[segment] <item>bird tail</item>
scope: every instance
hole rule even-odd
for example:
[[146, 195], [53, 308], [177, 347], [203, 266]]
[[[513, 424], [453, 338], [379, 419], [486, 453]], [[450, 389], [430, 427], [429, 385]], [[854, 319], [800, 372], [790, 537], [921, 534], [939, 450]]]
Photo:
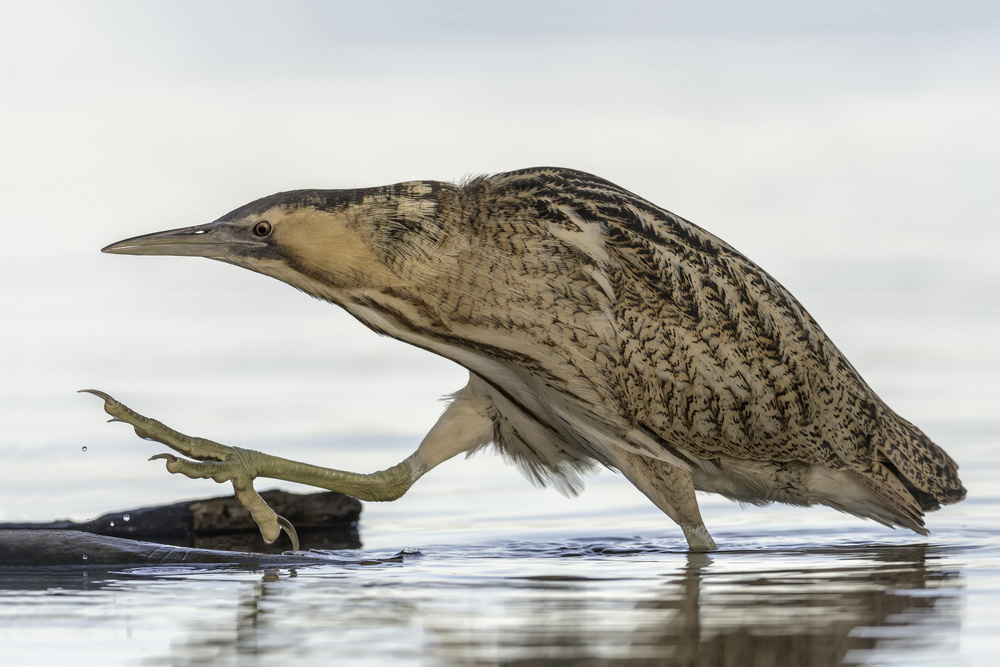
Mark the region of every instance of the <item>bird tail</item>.
[[958, 466], [947, 454], [916, 427], [883, 405], [877, 415], [879, 422], [872, 430], [876, 456], [867, 469], [846, 469], [847, 473], [880, 502], [876, 504], [870, 502], [852, 503], [850, 507], [837, 507], [844, 511], [874, 519], [888, 525], [902, 526], [921, 534], [927, 534], [923, 519], [924, 513], [939, 509], [941, 505], [954, 503], [964, 499], [966, 492], [957, 475]]
[[882, 434], [882, 441], [874, 443], [882, 459], [881, 463], [901, 482], [923, 511], [934, 511], [945, 505], [959, 502], [965, 498], [966, 490], [959, 479], [957, 463], [918, 428], [884, 406], [882, 417], [884, 427], [878, 431]]
[[923, 535], [928, 535], [923, 519], [924, 509], [902, 481], [886, 466], [876, 461], [870, 470], [862, 471], [850, 469], [846, 471], [866, 490], [880, 502], [867, 502], [835, 507], [856, 515], [872, 519], [889, 526], [901, 526]]

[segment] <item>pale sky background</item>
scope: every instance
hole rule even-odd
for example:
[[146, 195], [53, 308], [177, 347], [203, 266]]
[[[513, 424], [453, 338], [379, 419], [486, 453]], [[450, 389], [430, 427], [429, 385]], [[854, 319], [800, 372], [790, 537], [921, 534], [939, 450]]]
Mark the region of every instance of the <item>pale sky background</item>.
[[[136, 234], [207, 222], [250, 200], [281, 190], [372, 186], [412, 179], [447, 179], [547, 164], [593, 171], [708, 229], [736, 246], [791, 288], [888, 402], [904, 415], [977, 420], [996, 414], [1000, 285], [1000, 4], [991, 1], [547, 2], [190, 2], [1, 0], [0, 10], [0, 205], [5, 221], [0, 249], [0, 458], [0, 486], [38, 473], [33, 463], [43, 459], [69, 475], [84, 444], [105, 467], [125, 466], [123, 454], [98, 459], [101, 444], [125, 442], [128, 434], [103, 424], [98, 400], [72, 392], [93, 385], [186, 431], [232, 442], [387, 434], [417, 438], [437, 418], [440, 396], [465, 382], [461, 369], [393, 341], [379, 339], [333, 307], [311, 301], [275, 281], [206, 260], [103, 256], [99, 247]], [[0, 495], [0, 519], [31, 513]], [[136, 442], [136, 462], [154, 452]]]

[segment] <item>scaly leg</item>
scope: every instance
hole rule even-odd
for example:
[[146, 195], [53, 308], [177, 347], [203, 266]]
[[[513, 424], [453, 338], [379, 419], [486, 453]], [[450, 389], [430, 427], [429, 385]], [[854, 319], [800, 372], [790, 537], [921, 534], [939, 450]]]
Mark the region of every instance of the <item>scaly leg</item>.
[[367, 475], [323, 468], [268, 455], [257, 451], [224, 445], [207, 439], [185, 435], [134, 411], [105, 393], [95, 390], [82, 390], [105, 400], [104, 410], [116, 421], [131, 424], [140, 438], [159, 442], [181, 454], [198, 460], [183, 459], [168, 453], [154, 455], [150, 460], [165, 459], [168, 472], [182, 474], [194, 479], [210, 478], [219, 483], [231, 480], [238, 503], [251, 512], [266, 544], [274, 543], [283, 528], [289, 534], [295, 551], [299, 546], [296, 532], [291, 523], [273, 511], [253, 488], [253, 478], [268, 477], [302, 483], [343, 492], [363, 500], [392, 500], [401, 496], [422, 473], [415, 455], [386, 470]]
[[105, 411], [116, 421], [131, 424], [140, 438], [156, 441], [193, 460], [184, 459], [168, 453], [155, 455], [149, 459], [165, 459], [168, 472], [182, 474], [194, 479], [210, 478], [219, 483], [232, 481], [237, 501], [251, 513], [266, 543], [274, 543], [282, 529], [289, 533], [296, 551], [299, 545], [296, 531], [289, 521], [275, 513], [253, 488], [253, 478], [264, 477], [305, 484], [344, 493], [367, 501], [390, 501], [399, 498], [426, 472], [456, 454], [487, 442], [492, 436], [492, 422], [487, 415], [486, 404], [467, 387], [455, 394], [452, 403], [423, 440], [416, 452], [398, 464], [385, 470], [369, 474], [362, 474], [321, 467], [265, 454], [258, 451], [228, 446], [203, 438], [188, 436], [172, 429], [160, 422], [137, 413], [107, 394], [97, 390], [80, 390], [103, 398]]

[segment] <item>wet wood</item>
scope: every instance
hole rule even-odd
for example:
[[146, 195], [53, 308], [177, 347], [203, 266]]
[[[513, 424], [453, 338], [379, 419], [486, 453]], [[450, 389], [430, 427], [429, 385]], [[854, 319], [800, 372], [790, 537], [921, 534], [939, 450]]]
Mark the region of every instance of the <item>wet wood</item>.
[[[45, 523], [16, 523], [0, 524], [4, 541], [14, 540], [12, 531], [44, 531], [55, 539], [57, 534], [50, 531], [77, 531], [110, 537], [138, 540], [185, 548], [278, 554], [291, 549], [290, 541], [284, 533], [273, 545], [266, 545], [249, 513], [241, 507], [231, 495], [166, 505], [114, 512], [86, 522], [64, 520]], [[287, 518], [297, 529], [302, 549], [355, 549], [361, 547], [357, 524], [361, 510], [361, 502], [354, 498], [335, 492], [296, 494], [271, 489], [260, 494], [278, 514]], [[2, 547], [0, 543], [0, 565], [4, 564]]]

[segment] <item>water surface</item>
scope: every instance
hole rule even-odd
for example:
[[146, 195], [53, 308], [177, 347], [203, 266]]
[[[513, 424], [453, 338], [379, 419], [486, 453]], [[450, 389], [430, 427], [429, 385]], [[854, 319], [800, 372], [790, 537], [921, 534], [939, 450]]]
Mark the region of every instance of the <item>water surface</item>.
[[395, 503], [365, 505], [361, 550], [326, 554], [326, 563], [272, 571], [235, 568], [102, 568], [87, 564], [56, 570], [0, 570], [0, 663], [15, 665], [539, 664], [820, 665], [994, 665], [1000, 648], [1000, 344], [1000, 297], [998, 9], [988, 2], [691, 3], [605, 2], [246, 3], [177, 2], [0, 2], [0, 168], [4, 239], [0, 252], [0, 522], [93, 518], [111, 511], [215, 495], [228, 488], [171, 476], [145, 458], [161, 450], [104, 421], [99, 400], [74, 391], [94, 386], [185, 432], [309, 462], [362, 471], [382, 469], [407, 456], [441, 411], [440, 397], [465, 383], [461, 368], [372, 334], [342, 313], [260, 276], [204, 260], [100, 256], [99, 247], [139, 233], [204, 223], [252, 199], [286, 189], [358, 187], [556, 164], [595, 172], [717, 233], [788, 286], [888, 405], [917, 424], [959, 461], [969, 499], [928, 517], [929, 538], [845, 517], [829, 509], [750, 508], [707, 496], [699, 502], [720, 552], [690, 556], [677, 529], [620, 477], [604, 472], [575, 500], [532, 487], [493, 456], [449, 461]]
[[[677, 530], [616, 475], [599, 475], [582, 497], [570, 500], [530, 487], [488, 456], [449, 464], [422, 481], [407, 502], [366, 506], [362, 527], [365, 549], [322, 553], [328, 563], [270, 570], [231, 566], [101, 568], [82, 561], [77, 568], [0, 570], [0, 637], [8, 664], [168, 665], [173, 664], [328, 664], [334, 655], [338, 664], [532, 664], [543, 660], [588, 665], [628, 659], [636, 664], [829, 665], [852, 664], [990, 664], [1000, 603], [1000, 539], [993, 525], [1000, 499], [995, 487], [996, 464], [983, 460], [966, 475], [971, 499], [930, 517], [930, 538], [885, 528], [822, 509], [746, 509], [707, 495], [702, 498], [704, 513], [721, 548], [713, 554], [689, 554]], [[950, 434], [958, 454], [980, 452], [1000, 434], [1000, 423], [987, 432]], [[397, 451], [399, 442], [368, 443], [376, 455]]]

